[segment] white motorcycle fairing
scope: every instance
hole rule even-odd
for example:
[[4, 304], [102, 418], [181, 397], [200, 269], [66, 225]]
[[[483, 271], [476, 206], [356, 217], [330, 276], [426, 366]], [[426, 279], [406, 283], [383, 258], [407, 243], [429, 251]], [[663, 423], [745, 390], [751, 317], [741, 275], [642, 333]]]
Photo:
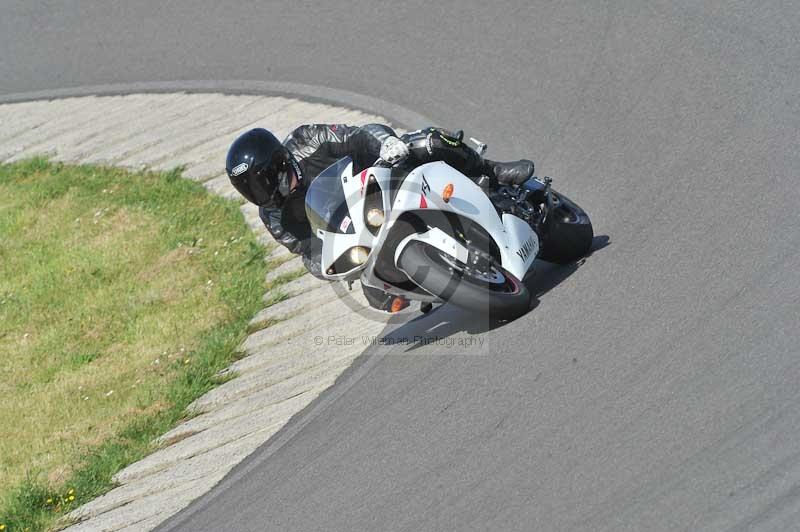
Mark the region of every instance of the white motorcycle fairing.
[[[490, 234], [497, 244], [500, 252], [502, 267], [520, 280], [524, 277], [538, 253], [539, 243], [537, 235], [525, 221], [513, 215], [505, 214], [501, 218], [484, 191], [471, 180], [444, 162], [431, 162], [418, 167], [405, 178], [390, 211], [388, 227], [404, 212], [425, 209], [433, 209], [452, 213], [476, 222]], [[395, 263], [407, 244], [413, 240], [424, 241], [465, 263], [466, 248], [453, 237], [440, 228], [435, 231], [413, 234], [403, 240], [394, 251]], [[449, 184], [453, 184], [453, 193], [446, 203], [441, 195]], [[387, 170], [380, 167], [373, 170]]]
[[[400, 295], [407, 295], [408, 291], [389, 284], [373, 275], [377, 255], [374, 251], [381, 249], [401, 215], [407, 212], [439, 211], [448, 212], [476, 222], [494, 239], [498, 247], [503, 268], [520, 280], [524, 277], [538, 253], [539, 243], [536, 233], [524, 220], [509, 214], [500, 217], [485, 192], [470, 179], [443, 162], [433, 162], [422, 165], [411, 172], [404, 178], [395, 194], [390, 193], [398, 184], [390, 168], [376, 167], [369, 168], [353, 176], [351, 162], [343, 166], [339, 176], [350, 215], [341, 221], [340, 232], [318, 231], [317, 236], [322, 239], [322, 271], [324, 276], [332, 280], [353, 280], [360, 276], [362, 283]], [[449, 233], [454, 228], [430, 227], [428, 231], [409, 235], [397, 244], [393, 253], [395, 267], [403, 250], [412, 241], [426, 242], [462, 262], [466, 262], [467, 248]], [[364, 195], [370, 180], [374, 180], [381, 189], [384, 222], [375, 235], [367, 229], [364, 216]], [[362, 246], [370, 251], [367, 262], [340, 272], [330, 267], [354, 246]], [[452, 185], [452, 195], [447, 202], [442, 195], [448, 185]], [[351, 226], [355, 231], [351, 234], [341, 234]], [[417, 293], [414, 299], [421, 299]]]
[[355, 234], [346, 234], [317, 230], [317, 237], [322, 240], [322, 248], [321, 263], [323, 275], [327, 278], [333, 280], [345, 280], [351, 277], [355, 273], [363, 269], [363, 265], [358, 265], [347, 271], [332, 273], [328, 273], [332, 265], [351, 248], [358, 246], [362, 246], [371, 250], [375, 248], [375, 237], [366, 229], [363, 213], [364, 180], [366, 176], [366, 170], [357, 176], [352, 176], [352, 161], [348, 161], [339, 176], [345, 195], [349, 214], [342, 222], [339, 229], [343, 231], [352, 224]]

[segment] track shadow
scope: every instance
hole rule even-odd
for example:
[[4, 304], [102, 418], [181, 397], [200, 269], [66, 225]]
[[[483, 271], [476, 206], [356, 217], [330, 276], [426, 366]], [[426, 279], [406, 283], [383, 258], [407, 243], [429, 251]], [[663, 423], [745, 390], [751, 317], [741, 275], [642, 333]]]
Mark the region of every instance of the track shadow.
[[539, 298], [551, 290], [583, 266], [592, 255], [610, 245], [611, 241], [609, 235], [600, 235], [593, 238], [592, 245], [588, 254], [582, 258], [572, 263], [564, 265], [559, 265], [543, 261], [537, 261], [533, 270], [525, 277], [524, 282], [531, 293], [532, 297], [532, 303], [531, 310], [538, 306]]
[[[501, 327], [511, 322], [491, 319], [488, 315], [467, 311], [453, 305], [446, 304], [438, 307], [426, 314], [422, 314], [383, 335], [383, 340], [386, 344], [407, 346], [404, 352], [408, 353], [432, 343], [441, 343], [449, 337], [478, 335]], [[534, 310], [539, 304], [540, 298], [574, 273], [595, 253], [611, 244], [610, 236], [600, 235], [594, 237], [590, 253], [576, 262], [565, 265], [559, 265], [537, 260], [533, 271], [522, 280], [531, 293], [532, 297], [530, 310]]]

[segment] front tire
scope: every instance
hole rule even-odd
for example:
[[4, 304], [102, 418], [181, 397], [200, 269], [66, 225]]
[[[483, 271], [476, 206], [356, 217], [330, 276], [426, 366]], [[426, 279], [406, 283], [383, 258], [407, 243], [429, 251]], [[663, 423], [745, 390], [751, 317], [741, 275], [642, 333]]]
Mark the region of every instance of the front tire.
[[530, 306], [530, 294], [524, 284], [491, 259], [487, 259], [487, 268], [485, 272], [475, 272], [434, 247], [420, 241], [412, 241], [404, 249], [398, 260], [398, 265], [409, 277], [416, 284], [431, 294], [471, 311], [487, 313], [494, 319], [505, 320], [515, 319], [528, 311]]

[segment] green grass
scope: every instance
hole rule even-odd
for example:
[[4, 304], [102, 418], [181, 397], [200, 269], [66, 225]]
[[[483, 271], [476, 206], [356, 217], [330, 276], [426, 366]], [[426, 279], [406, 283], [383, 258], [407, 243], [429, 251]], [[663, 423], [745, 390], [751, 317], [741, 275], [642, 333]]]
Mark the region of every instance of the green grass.
[[183, 419], [186, 405], [217, 384], [214, 375], [233, 360], [250, 318], [259, 310], [264, 289], [264, 251], [242, 220], [237, 204], [208, 194], [200, 185], [180, 178], [178, 171], [163, 173], [131, 173], [115, 168], [61, 165], [39, 158], [0, 167], [0, 398], [0, 531], [46, 530], [67, 512], [112, 487], [111, 475], [153, 450], [151, 441]]

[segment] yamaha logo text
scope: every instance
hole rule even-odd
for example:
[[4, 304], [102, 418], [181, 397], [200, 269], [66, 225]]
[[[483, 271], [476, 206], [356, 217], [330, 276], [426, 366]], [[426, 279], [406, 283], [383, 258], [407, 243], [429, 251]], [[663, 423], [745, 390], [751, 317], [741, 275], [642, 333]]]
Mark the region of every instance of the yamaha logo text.
[[534, 241], [532, 235], [523, 245], [520, 249], [515, 252], [521, 258], [523, 262], [527, 260], [534, 248]]

